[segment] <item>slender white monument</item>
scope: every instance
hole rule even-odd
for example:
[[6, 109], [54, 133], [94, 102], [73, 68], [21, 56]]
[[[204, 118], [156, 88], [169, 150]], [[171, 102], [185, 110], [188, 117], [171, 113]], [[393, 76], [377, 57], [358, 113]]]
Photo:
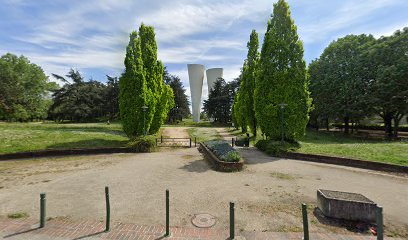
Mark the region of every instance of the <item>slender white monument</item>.
[[204, 65], [198, 64], [187, 64], [188, 70], [190, 87], [191, 97], [192, 107], [193, 121], [195, 122], [199, 122], [200, 120], [201, 101], [202, 93], [202, 89], [204, 76], [204, 72], [205, 70]]
[[223, 76], [223, 68], [213, 68], [206, 70], [207, 81], [208, 89], [208, 94], [213, 87], [215, 82], [218, 78], [222, 78]]

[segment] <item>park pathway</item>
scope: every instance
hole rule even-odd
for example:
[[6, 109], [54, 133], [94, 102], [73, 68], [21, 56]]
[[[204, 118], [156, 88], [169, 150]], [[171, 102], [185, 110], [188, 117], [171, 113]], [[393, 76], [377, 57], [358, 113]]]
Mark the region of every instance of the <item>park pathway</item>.
[[[54, 219], [47, 222], [45, 228], [39, 229], [36, 221], [32, 219], [0, 219], [0, 236], [2, 239], [19, 240], [27, 239], [34, 240], [68, 240], [91, 239], [124, 239], [128, 240], [139, 239], [146, 239], [150, 240], [157, 239], [167, 239], [163, 237], [165, 230], [163, 226], [143, 226], [134, 224], [116, 223], [112, 223], [110, 232], [104, 232], [105, 228], [105, 223], [96, 221], [80, 221], [76, 222], [58, 219]], [[229, 230], [202, 229], [196, 228], [170, 228], [171, 236], [169, 239], [186, 240], [200, 239], [201, 240], [222, 240], [229, 239]], [[241, 232], [236, 234], [236, 239], [245, 239], [250, 240], [255, 239], [288, 240], [295, 239], [297, 240], [302, 239], [303, 233], [265, 232]], [[375, 236], [349, 235], [341, 235], [321, 233], [310, 233], [310, 239], [319, 240], [376, 240]], [[398, 238], [386, 238], [396, 240]]]

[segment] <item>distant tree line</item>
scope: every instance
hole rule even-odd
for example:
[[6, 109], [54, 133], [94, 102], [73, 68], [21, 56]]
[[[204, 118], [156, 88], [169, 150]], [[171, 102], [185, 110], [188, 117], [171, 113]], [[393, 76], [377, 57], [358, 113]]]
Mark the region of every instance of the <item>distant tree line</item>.
[[344, 132], [348, 133], [351, 126], [357, 125], [363, 120], [378, 115], [383, 119], [385, 132], [389, 138], [398, 137], [398, 128], [400, 120], [408, 113], [408, 27], [396, 32], [391, 36], [377, 39], [370, 35], [349, 35], [332, 42], [324, 51], [321, 56], [309, 65], [310, 83], [310, 89], [313, 99], [313, 110], [310, 124], [316, 127], [323, 126], [328, 128], [330, 123], [343, 122]]
[[[72, 69], [64, 76], [56, 74], [51, 75], [64, 85], [60, 86], [55, 82], [50, 81], [43, 71], [39, 66], [32, 63], [24, 56], [18, 56], [8, 53], [0, 58], [0, 120], [7, 121], [24, 121], [45, 120], [45, 119], [57, 121], [83, 122], [110, 121], [120, 119], [119, 108], [119, 80], [117, 77], [107, 76], [105, 83], [91, 79], [86, 81], [79, 71]], [[163, 74], [164, 83], [173, 89], [175, 105], [165, 117], [170, 121], [181, 120], [190, 114], [189, 104], [184, 87], [179, 77], [170, 74], [165, 70]]]

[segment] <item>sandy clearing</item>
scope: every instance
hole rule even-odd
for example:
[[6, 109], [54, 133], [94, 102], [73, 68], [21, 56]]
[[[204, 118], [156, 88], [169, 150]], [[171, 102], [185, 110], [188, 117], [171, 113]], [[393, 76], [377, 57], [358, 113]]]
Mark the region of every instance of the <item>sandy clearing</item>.
[[[196, 148], [145, 154], [116, 154], [71, 158], [67, 161], [63, 158], [50, 164], [47, 160], [33, 161], [25, 163], [1, 162], [0, 167], [13, 171], [19, 171], [23, 169], [40, 173], [29, 176], [22, 173], [22, 179], [18, 178], [0, 181], [0, 186], [6, 185], [0, 192], [0, 216], [16, 212], [26, 212], [33, 216], [38, 216], [39, 192], [47, 192], [47, 214], [51, 217], [67, 217], [71, 219], [104, 219], [104, 186], [109, 185], [111, 194], [112, 221], [130, 222], [146, 225], [164, 225], [165, 188], [171, 190], [171, 226], [192, 226], [190, 220], [196, 213], [209, 213], [217, 217], [215, 228], [227, 229], [228, 225], [228, 203], [233, 200], [236, 204], [237, 229], [263, 231], [301, 231], [300, 203], [304, 202], [315, 205], [316, 189], [320, 188], [361, 193], [384, 207], [385, 221], [388, 231], [398, 232], [408, 237], [408, 216], [401, 211], [408, 208], [407, 178], [383, 174], [376, 172], [350, 168], [282, 159], [271, 158], [252, 148], [239, 150], [247, 160], [247, 166], [244, 171], [235, 173], [221, 173], [211, 170]], [[322, 232], [348, 232], [341, 228], [323, 225], [310, 212], [311, 230]], [[53, 172], [53, 169], [72, 169], [77, 163], [89, 164], [79, 170]], [[32, 185], [33, 179], [39, 179]], [[47, 167], [52, 172], [46, 173]], [[51, 180], [45, 182], [40, 179]]]

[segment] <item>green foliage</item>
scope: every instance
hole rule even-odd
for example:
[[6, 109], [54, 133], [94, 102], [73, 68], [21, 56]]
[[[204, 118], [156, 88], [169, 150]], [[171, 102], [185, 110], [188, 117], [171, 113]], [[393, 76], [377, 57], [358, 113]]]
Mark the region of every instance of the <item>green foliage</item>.
[[221, 78], [216, 80], [212, 89], [211, 89], [207, 100], [204, 100], [203, 107], [204, 111], [207, 115], [209, 117], [214, 119], [214, 122], [225, 123], [231, 122], [231, 116], [232, 106], [237, 89], [239, 84], [236, 80], [226, 83], [224, 79]]
[[[167, 117], [169, 110], [173, 107], [174, 103], [172, 90], [164, 84], [163, 79], [164, 68], [162, 63], [157, 60], [157, 46], [153, 27], [142, 24], [139, 28], [139, 32], [131, 32], [130, 39], [125, 59], [125, 71], [121, 77], [119, 82], [120, 90], [120, 112], [124, 130], [128, 136], [140, 136], [144, 134], [144, 129], [148, 132], [153, 133], [157, 132]], [[145, 111], [141, 108], [144, 106], [148, 107]]]
[[263, 133], [272, 139], [278, 138], [281, 134], [281, 121], [279, 103], [286, 103], [287, 106], [284, 112], [284, 126], [285, 138], [289, 140], [294, 140], [304, 135], [305, 129], [307, 123], [311, 100], [309, 96], [305, 62], [303, 59], [303, 46], [297, 34], [297, 29], [293, 21], [290, 16], [289, 5], [283, 0], [279, 0], [274, 6], [273, 14], [271, 19], [268, 23], [268, 27], [265, 35], [260, 58], [255, 90], [255, 112], [257, 123]]
[[[408, 26], [401, 31], [396, 31], [392, 36], [379, 38], [374, 44], [370, 45], [368, 50], [364, 57], [366, 59], [364, 66], [366, 70], [366, 79], [369, 83], [369, 91], [368, 102], [372, 107], [375, 113], [383, 118], [385, 127], [389, 137], [398, 137], [398, 126], [400, 121], [408, 112]], [[394, 123], [394, 130], [392, 133], [391, 122], [391, 118]]]
[[52, 75], [57, 79], [65, 83], [64, 86], [59, 89], [55, 90], [52, 96], [53, 101], [49, 109], [49, 117], [57, 121], [68, 120], [75, 122], [85, 122], [98, 121], [98, 120], [106, 117], [112, 119], [117, 113], [118, 97], [117, 93], [118, 84], [117, 80], [108, 76], [108, 85], [105, 85], [100, 82], [94, 80], [84, 81], [80, 73], [71, 69], [69, 73], [65, 76], [72, 80], [72, 83], [63, 77], [55, 74]]
[[222, 161], [229, 162], [239, 162], [241, 158], [241, 157], [238, 152], [234, 151], [231, 151], [226, 154], [224, 154], [221, 158]]
[[18, 57], [15, 55], [8, 53], [0, 57], [0, 120], [15, 121], [25, 121], [37, 119], [44, 119], [46, 116], [46, 110], [49, 105], [48, 93], [55, 87], [55, 83], [49, 82], [48, 78], [39, 66], [30, 62], [26, 57], [22, 56]]
[[370, 113], [370, 106], [367, 102], [369, 80], [364, 78], [364, 73], [362, 65], [363, 60], [361, 54], [365, 51], [366, 47], [374, 41], [373, 36], [361, 35], [349, 35], [332, 42], [324, 51], [319, 60], [314, 61], [309, 65], [310, 80], [311, 78], [310, 89], [314, 100], [315, 114], [324, 118], [337, 119], [344, 122], [346, 127], [345, 130], [348, 131], [349, 121], [357, 122]]
[[[347, 134], [349, 122], [358, 123], [362, 119], [377, 114], [383, 118], [385, 131], [389, 137], [397, 137], [399, 122], [408, 111], [408, 62], [408, 27], [401, 31], [397, 31], [392, 36], [375, 39], [370, 35], [349, 35], [332, 42], [324, 51], [321, 57], [309, 64], [309, 71], [311, 78], [310, 88], [314, 102], [314, 115], [316, 123], [323, 119], [331, 119], [337, 122], [344, 122], [344, 129]], [[394, 121], [394, 128], [391, 127]]]
[[267, 153], [275, 156], [279, 156], [279, 154], [291, 151], [295, 151], [300, 148], [300, 145], [296, 142], [288, 142], [284, 141], [283, 144], [279, 141], [264, 140], [260, 140], [254, 145], [259, 149]]
[[128, 147], [132, 149], [136, 152], [152, 152], [156, 147], [156, 140], [154, 136], [149, 135], [147, 136], [143, 136], [137, 137], [129, 141], [129, 142], [127, 145]]
[[245, 117], [242, 117], [240, 126], [244, 128], [248, 125], [252, 133], [256, 136], [256, 122], [254, 106], [254, 100], [255, 82], [257, 69], [259, 58], [259, 51], [258, 53], [259, 44], [258, 35], [254, 29], [250, 36], [250, 40], [247, 44], [248, 50], [247, 58], [244, 63], [241, 80], [239, 93], [238, 104], [237, 108], [240, 108], [241, 114]]
[[[182, 121], [183, 118], [187, 118], [191, 114], [190, 111], [188, 97], [185, 92], [186, 90], [183, 85], [181, 79], [177, 76], [169, 74], [165, 69], [163, 77], [165, 84], [166, 84], [171, 87], [172, 90], [174, 95], [174, 106], [170, 111], [168, 115], [168, 121], [171, 123], [178, 121]], [[202, 119], [204, 118], [199, 118]]]
[[213, 140], [211, 141], [207, 141], [203, 143], [222, 161], [231, 162], [238, 162], [241, 158], [238, 152], [225, 141], [223, 140]]

